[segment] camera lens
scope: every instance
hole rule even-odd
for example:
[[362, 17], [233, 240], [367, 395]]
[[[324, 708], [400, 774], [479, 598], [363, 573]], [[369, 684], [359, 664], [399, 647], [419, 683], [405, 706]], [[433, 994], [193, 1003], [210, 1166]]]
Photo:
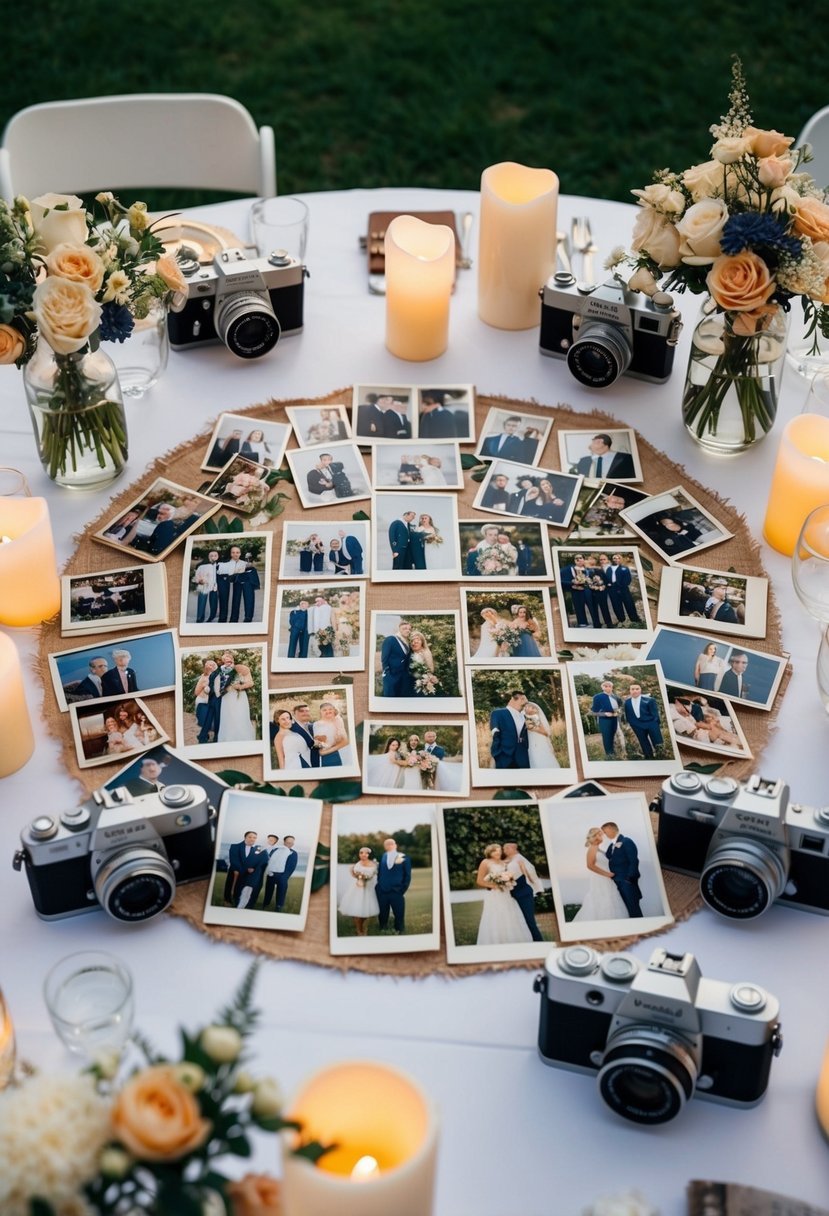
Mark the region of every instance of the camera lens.
[[273, 349], [280, 337], [281, 328], [268, 299], [254, 292], [241, 292], [225, 296], [216, 306], [214, 322], [217, 335], [232, 353], [242, 358], [258, 358]]
[[756, 840], [727, 840], [714, 848], [707, 857], [700, 876], [700, 892], [707, 905], [720, 914], [731, 919], [750, 919], [761, 915], [783, 891], [787, 879], [788, 861]]
[[127, 922], [141, 922], [159, 914], [172, 902], [176, 888], [174, 872], [167, 858], [151, 849], [135, 848], [118, 853], [103, 863], [95, 876], [94, 883], [95, 893], [103, 909], [116, 920]]
[[599, 1091], [606, 1104], [619, 1115], [633, 1122], [653, 1124], [668, 1122], [677, 1115], [694, 1092], [698, 1069], [692, 1050], [686, 1042], [667, 1029], [634, 1025], [625, 1027], [609, 1037], [598, 1075]]
[[588, 387], [601, 388], [609, 386], [621, 376], [630, 364], [632, 356], [631, 348], [625, 336], [619, 329], [605, 323], [592, 321], [582, 324], [578, 338], [574, 340], [566, 355], [566, 361], [571, 372], [577, 380]]

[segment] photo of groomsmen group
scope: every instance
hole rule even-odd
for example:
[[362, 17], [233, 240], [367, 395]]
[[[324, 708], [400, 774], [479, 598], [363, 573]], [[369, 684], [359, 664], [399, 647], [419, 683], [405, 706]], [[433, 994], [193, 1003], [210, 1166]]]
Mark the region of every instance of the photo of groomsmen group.
[[260, 635], [265, 628], [270, 585], [270, 553], [272, 537], [270, 533], [224, 533], [189, 537], [185, 553], [179, 632], [183, 634], [247, 633]]
[[681, 768], [672, 728], [660, 665], [654, 662], [618, 663], [594, 661], [568, 663], [568, 672], [572, 685], [576, 708], [576, 724], [579, 734], [586, 775], [610, 775], [616, 767], [620, 776], [631, 775], [638, 771], [671, 773]]
[[651, 620], [641, 560], [637, 549], [609, 546], [607, 550], [584, 547], [576, 549], [565, 546], [554, 546], [552, 553], [562, 615], [562, 628], [565, 641], [605, 640], [616, 642], [641, 641], [642, 635], [651, 632]]

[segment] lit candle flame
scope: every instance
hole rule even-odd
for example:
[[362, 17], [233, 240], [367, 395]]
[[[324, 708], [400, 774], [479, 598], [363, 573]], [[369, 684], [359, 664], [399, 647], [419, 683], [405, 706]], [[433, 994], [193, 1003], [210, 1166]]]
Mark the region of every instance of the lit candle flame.
[[378, 1164], [375, 1158], [369, 1155], [360, 1158], [356, 1163], [352, 1170], [351, 1175], [352, 1180], [360, 1182], [368, 1181], [378, 1176], [380, 1172]]
[[12, 543], [12, 538], [4, 534], [4, 535], [0, 536], [0, 544]]

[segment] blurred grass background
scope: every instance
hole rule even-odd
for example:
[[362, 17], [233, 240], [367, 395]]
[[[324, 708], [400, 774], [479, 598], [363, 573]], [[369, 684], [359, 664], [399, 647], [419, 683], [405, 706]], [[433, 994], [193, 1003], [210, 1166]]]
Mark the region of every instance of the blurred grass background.
[[154, 91], [213, 91], [233, 95], [250, 110], [257, 124], [271, 123], [276, 134], [279, 193], [387, 185], [477, 188], [482, 168], [505, 158], [556, 169], [564, 192], [630, 201], [630, 188], [646, 184], [657, 167], [683, 168], [708, 158], [708, 128], [727, 108], [731, 53], [742, 55], [757, 125], [796, 135], [810, 114], [829, 101], [824, 36], [829, 4], [780, 4], [767, 10], [729, 0], [700, 0], [687, 7], [642, 0], [637, 4], [504, 3], [496, 0], [266, 0], [244, 6], [210, 0], [172, 4], [157, 0], [74, 6], [43, 0], [28, 21], [5, 22], [5, 61], [0, 83], [0, 130], [15, 111], [35, 102], [108, 93]]

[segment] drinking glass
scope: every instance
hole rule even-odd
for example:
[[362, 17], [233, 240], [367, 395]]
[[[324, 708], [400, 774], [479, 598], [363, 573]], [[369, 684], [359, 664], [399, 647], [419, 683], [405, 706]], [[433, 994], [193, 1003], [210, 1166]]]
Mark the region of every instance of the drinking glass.
[[31, 497], [31, 492], [25, 476], [21, 471], [11, 467], [0, 466], [0, 497], [17, 497], [26, 496]]
[[169, 344], [167, 326], [167, 310], [163, 301], [155, 300], [151, 303], [146, 317], [137, 320], [129, 337], [123, 342], [108, 342], [106, 349], [117, 369], [120, 386], [125, 397], [136, 398], [143, 396], [157, 381], [166, 368], [169, 355]]
[[274, 251], [283, 250], [300, 263], [304, 263], [308, 236], [309, 214], [307, 205], [299, 199], [290, 195], [256, 200], [252, 206], [250, 215], [252, 238], [260, 256], [267, 257]]
[[795, 591], [807, 612], [824, 625], [829, 625], [829, 502], [816, 508], [806, 517], [792, 555], [792, 575]]
[[111, 1053], [120, 1054], [130, 1035], [133, 1019], [133, 980], [128, 968], [115, 956], [103, 951], [86, 951], [70, 955], [58, 962], [47, 975], [44, 984], [45, 1003], [56, 1032], [70, 1051], [92, 1060]]

